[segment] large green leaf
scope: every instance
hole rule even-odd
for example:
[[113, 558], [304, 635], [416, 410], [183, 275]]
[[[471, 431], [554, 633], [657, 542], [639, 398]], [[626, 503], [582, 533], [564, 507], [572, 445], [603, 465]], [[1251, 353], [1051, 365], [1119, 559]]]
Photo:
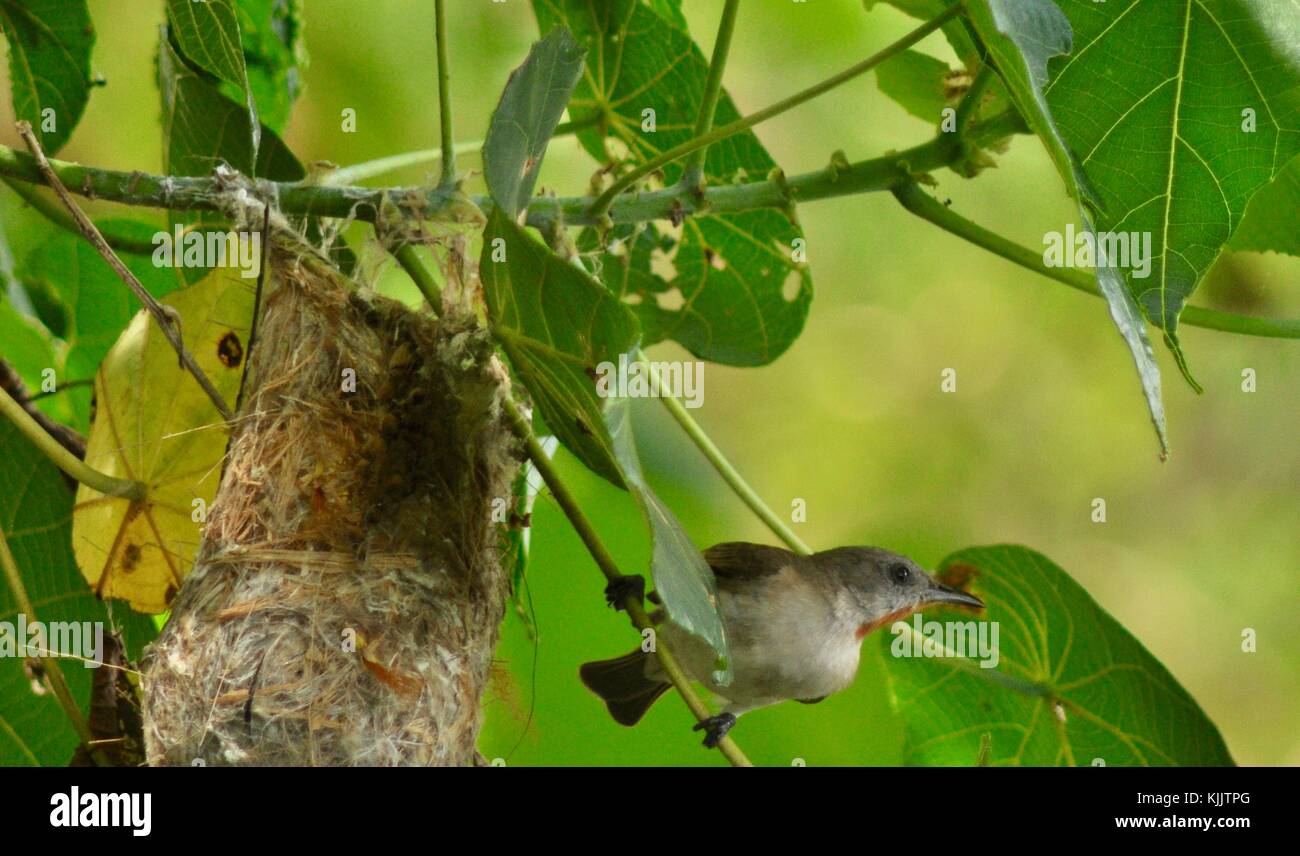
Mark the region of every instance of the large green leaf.
[[[702, 358], [737, 365], [760, 365], [770, 362], [786, 350], [802, 330], [812, 297], [812, 282], [806, 266], [793, 260], [802, 233], [786, 214], [773, 210], [758, 210], [734, 214], [690, 216], [684, 221], [680, 240], [662, 260], [668, 290], [631, 293], [647, 342], [673, 338]], [[579, 0], [535, 0], [534, 7], [543, 32], [566, 25], [588, 53], [587, 67], [569, 105], [575, 119], [602, 112], [608, 121], [578, 132], [580, 142], [602, 162], [615, 159], [604, 134], [619, 142], [633, 161], [643, 161], [692, 138], [708, 63], [686, 32], [637, 0], [614, 0], [595, 4]], [[704, 171], [710, 184], [765, 178], [776, 165], [751, 131], [721, 141], [708, 149]], [[724, 92], [715, 114], [719, 126], [740, 117], [730, 98]], [[670, 184], [681, 178], [681, 163], [666, 166], [662, 181]], [[602, 279], [636, 280], [606, 266], [599, 272]], [[646, 110], [654, 110], [655, 131], [642, 131]]]
[[244, 126], [250, 134], [250, 151], [256, 153], [259, 146], [261, 125], [257, 115], [257, 109], [247, 75], [237, 15], [233, 0], [205, 0], [199, 3], [192, 0], [167, 0], [167, 13], [171, 33], [180, 51], [194, 65], [237, 89], [247, 107], [249, 121]]
[[486, 182], [496, 203], [511, 217], [515, 217], [529, 203], [547, 145], [568, 103], [570, 95], [582, 71], [585, 52], [577, 46], [567, 29], [557, 28], [532, 47], [525, 62], [511, 74], [492, 119], [483, 149]]
[[[1129, 288], [1152, 322], [1164, 329], [1177, 353], [1176, 322], [1185, 304], [1241, 220], [1251, 196], [1273, 178], [1300, 150], [1300, 4], [1270, 0], [1168, 0], [1164, 2], [1061, 0], [1074, 31], [1074, 52], [1054, 65], [1048, 98], [1062, 135], [1078, 157], [1099, 199], [1097, 226], [1104, 231], [1150, 233], [1152, 242], [1151, 275], [1140, 279], [1131, 267], [1123, 270]], [[1245, 110], [1254, 111], [1255, 131], [1246, 131]]]
[[[130, 656], [137, 659], [144, 644], [157, 635], [151, 621], [116, 603], [111, 615], [103, 602], [95, 598], [80, 575], [73, 560], [70, 529], [72, 499], [59, 474], [7, 420], [0, 420], [0, 523], [17, 564], [28, 595], [38, 611], [34, 618], [42, 622], [100, 622], [107, 637], [115, 626], [123, 632]], [[65, 765], [70, 761], [78, 739], [52, 692], [36, 693], [23, 657], [0, 657], [0, 766], [25, 765]], [[60, 668], [81, 711], [87, 711], [93, 671], [75, 659], [62, 659]], [[8, 586], [0, 582], [0, 633], [17, 632], [17, 604]]]
[[[1062, 136], [1046, 98], [1049, 59], [1071, 52], [1071, 23], [1050, 0], [971, 0], [968, 6], [970, 18], [1006, 84], [1011, 99], [1050, 153], [1071, 195], [1079, 202], [1079, 218], [1084, 231], [1093, 234], [1096, 214], [1100, 203], [1069, 145]], [[1141, 311], [1125, 284], [1124, 276], [1115, 266], [1097, 266], [1096, 277], [1109, 307], [1111, 317], [1132, 355], [1163, 454], [1168, 451], [1160, 374], [1148, 339]]]
[[[980, 734], [990, 733], [992, 765], [1229, 765], [1233, 762], [1216, 727], [1167, 670], [1129, 633], [1062, 570], [1039, 553], [1017, 545], [964, 549], [944, 560], [939, 577], [979, 595], [988, 606], [977, 620], [999, 627], [997, 667], [985, 669], [968, 659], [906, 656], [901, 634], [886, 637], [886, 662], [895, 706], [905, 722], [905, 763], [920, 765], [971, 765], [980, 750]], [[925, 614], [925, 621], [972, 622], [973, 616], [952, 610]]]
[[717, 599], [713, 574], [668, 507], [653, 493], [641, 474], [625, 399], [600, 397], [596, 382], [606, 364], [618, 365], [621, 357], [635, 359], [639, 334], [636, 320], [617, 298], [580, 268], [558, 257], [497, 208], [492, 211], [485, 233], [480, 270], [492, 330], [533, 399], [537, 412], [560, 441], [591, 470], [634, 494], [652, 536], [652, 575], [672, 618], [704, 639], [720, 654], [720, 681], [730, 682], [725, 635], [715, 604]]
[[[66, 142], [85, 110], [91, 85], [91, 53], [95, 38], [86, 0], [0, 0], [0, 26], [9, 42], [11, 87], [15, 112], [18, 118], [29, 121], [47, 153], [54, 153]], [[47, 130], [43, 113], [47, 108], [53, 110], [54, 129]]]

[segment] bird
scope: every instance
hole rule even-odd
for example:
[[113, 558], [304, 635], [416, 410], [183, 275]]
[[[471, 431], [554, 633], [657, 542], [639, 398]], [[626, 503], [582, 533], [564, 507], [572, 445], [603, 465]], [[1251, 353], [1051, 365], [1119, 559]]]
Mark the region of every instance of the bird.
[[[717, 654], [705, 640], [673, 622], [662, 607], [651, 614], [658, 640], [665, 641], [689, 677], [705, 686], [724, 704], [721, 712], [696, 724], [695, 730], [705, 731], [704, 746], [715, 748], [743, 713], [791, 699], [811, 705], [852, 685], [858, 668], [862, 641], [867, 635], [930, 605], [946, 604], [981, 609], [985, 605], [979, 597], [937, 581], [912, 559], [879, 547], [840, 547], [804, 556], [779, 547], [742, 542], [727, 542], [702, 552], [716, 579], [719, 610], [728, 644], [733, 678], [725, 687], [715, 677]], [[671, 684], [651, 646], [645, 644], [622, 657], [585, 663], [578, 670], [583, 684], [603, 700], [615, 722], [633, 727]], [[626, 575], [605, 590], [612, 605], [630, 593], [644, 593], [644, 578]]]

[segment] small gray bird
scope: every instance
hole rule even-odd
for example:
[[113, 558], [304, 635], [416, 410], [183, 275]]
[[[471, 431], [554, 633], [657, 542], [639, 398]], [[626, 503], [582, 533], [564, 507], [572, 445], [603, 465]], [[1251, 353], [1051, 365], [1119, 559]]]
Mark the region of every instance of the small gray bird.
[[[716, 654], [703, 640], [671, 622], [661, 608], [652, 614], [659, 638], [664, 640], [688, 674], [726, 702], [723, 712], [695, 726], [706, 733], [704, 746], [712, 748], [727, 734], [742, 713], [791, 699], [811, 705], [849, 686], [856, 676], [862, 640], [874, 630], [904, 618], [927, 605], [943, 603], [983, 608], [981, 599], [936, 581], [913, 561], [895, 553], [874, 547], [844, 547], [804, 556], [776, 547], [736, 542], [716, 545], [703, 553], [715, 576], [734, 677], [730, 686], [720, 686], [712, 678]], [[582, 664], [579, 675], [586, 686], [602, 698], [615, 721], [628, 726], [636, 724], [654, 702], [671, 686], [655, 654], [637, 649], [622, 657]], [[612, 603], [628, 592], [616, 584], [607, 591]]]

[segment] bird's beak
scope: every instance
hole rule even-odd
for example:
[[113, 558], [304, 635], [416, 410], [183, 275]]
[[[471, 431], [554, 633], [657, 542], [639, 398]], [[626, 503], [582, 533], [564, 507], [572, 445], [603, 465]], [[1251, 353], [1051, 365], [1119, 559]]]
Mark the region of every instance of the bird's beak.
[[984, 608], [985, 604], [981, 599], [971, 594], [935, 581], [923, 599], [924, 605], [937, 604], [948, 604]]

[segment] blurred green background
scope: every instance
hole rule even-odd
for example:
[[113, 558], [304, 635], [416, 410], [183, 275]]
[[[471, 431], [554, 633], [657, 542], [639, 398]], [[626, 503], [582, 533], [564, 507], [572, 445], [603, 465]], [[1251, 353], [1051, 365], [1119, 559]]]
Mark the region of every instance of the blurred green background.
[[[800, 208], [817, 293], [803, 337], [775, 364], [758, 370], [707, 366], [701, 423], [778, 511], [801, 497], [809, 510], [799, 534], [817, 549], [856, 542], [889, 546], [930, 566], [961, 547], [1011, 541], [1033, 547], [1059, 563], [1167, 666], [1217, 723], [1239, 764], [1300, 764], [1300, 648], [1295, 634], [1300, 550], [1299, 344], [1183, 328], [1182, 341], [1205, 395], [1195, 396], [1159, 345], [1173, 456], [1162, 464], [1130, 360], [1101, 303], [1001, 261], [906, 214], [887, 193], [811, 203]], [[603, 580], [552, 501], [543, 495], [534, 514], [527, 592], [540, 633], [535, 642], [512, 612], [505, 623], [481, 741], [483, 754], [515, 764], [722, 764], [721, 755], [701, 749], [684, 705], [666, 696], [636, 730], [618, 727], [576, 678], [579, 662], [625, 653], [638, 641], [625, 619], [602, 604]], [[432, 5], [426, 0], [307, 0], [306, 37], [311, 62], [286, 140], [302, 160], [347, 164], [437, 144]], [[744, 113], [824, 78], [905, 33], [913, 22], [885, 8], [866, 15], [856, 0], [771, 1], [742, 7], [725, 84]], [[160, 153], [154, 55], [162, 2], [90, 0], [98, 37], [94, 66], [106, 79], [61, 157], [98, 166], [158, 171]], [[883, 642], [870, 640], [855, 687], [814, 707], [787, 704], [746, 715], [734, 735], [756, 764], [892, 764], [900, 758], [901, 730], [889, 712], [880, 659]], [[758, 136], [789, 174], [822, 167], [838, 147], [853, 161], [925, 140], [933, 131], [883, 97], [869, 74], [758, 128]], [[456, 0], [449, 4], [457, 139], [481, 139], [506, 77], [539, 33], [526, 0]], [[727, 489], [655, 402], [638, 403], [638, 434], [650, 478], [701, 547], [723, 540], [775, 541]], [[971, 182], [942, 171], [937, 192], [964, 215], [1033, 247], [1074, 214], [1040, 143], [1020, 136], [995, 168]], [[1241, 312], [1290, 317], [1300, 316], [1300, 259], [1239, 254], [1223, 258], [1193, 302]], [[560, 454], [563, 470], [628, 573], [647, 567], [647, 543], [632, 502]], [[548, 152], [541, 184], [565, 194], [583, 192], [596, 165], [569, 139], [560, 139]], [[3, 188], [0, 216], [15, 257], [21, 258], [50, 228]], [[690, 0], [685, 9], [698, 45], [708, 54], [722, 0]], [[412, 295], [401, 274], [374, 252], [366, 273], [394, 293]], [[415, 167], [384, 182], [422, 183], [431, 171]], [[956, 368], [958, 392], [940, 393], [940, 371]], [[1094, 497], [1108, 501], [1107, 523], [1089, 520]], [[1241, 652], [1242, 629], [1258, 632], [1258, 653]], [[341, 133], [340, 112], [357, 110], [357, 133]], [[951, 60], [946, 42], [934, 35], [921, 47]], [[1241, 371], [1257, 371], [1258, 392], [1241, 392]], [[676, 346], [663, 345], [651, 357], [686, 358]], [[22, 147], [6, 121], [0, 141]], [[479, 169], [476, 156], [462, 159], [461, 170]], [[128, 214], [162, 223], [157, 211]]]

